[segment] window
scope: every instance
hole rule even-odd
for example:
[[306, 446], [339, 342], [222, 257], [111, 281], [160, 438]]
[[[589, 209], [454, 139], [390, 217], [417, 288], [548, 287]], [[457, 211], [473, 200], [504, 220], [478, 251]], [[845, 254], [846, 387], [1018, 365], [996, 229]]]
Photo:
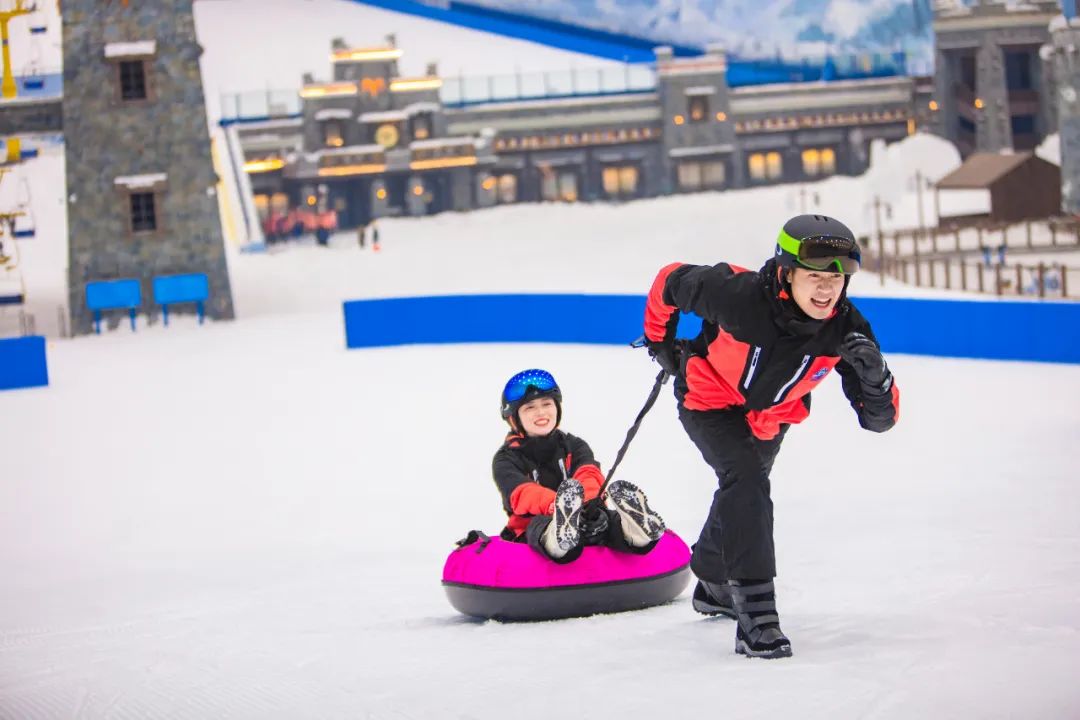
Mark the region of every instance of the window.
[[121, 100], [128, 101], [144, 100], [148, 98], [144, 60], [119, 61], [118, 66]]
[[603, 189], [606, 196], [611, 198], [624, 197], [632, 197], [637, 195], [639, 172], [637, 167], [632, 165], [625, 166], [608, 166], [603, 169], [602, 178]]
[[782, 159], [779, 152], [773, 151], [766, 153], [755, 153], [749, 156], [748, 161], [748, 168], [751, 179], [757, 181], [777, 179], [781, 177], [783, 172], [782, 165]]
[[708, 99], [706, 96], [696, 95], [689, 98], [688, 112], [689, 118], [691, 122], [704, 122], [708, 117]]
[[324, 122], [323, 129], [325, 147], [342, 147], [344, 143], [342, 124], [340, 120], [329, 120]]
[[834, 174], [836, 169], [835, 152], [832, 148], [824, 148], [820, 149], [812, 148], [802, 150], [803, 173], [807, 176], [829, 175]]
[[155, 209], [155, 197], [153, 193], [131, 193], [130, 198], [130, 207], [131, 229], [132, 233], [147, 232], [153, 232], [157, 230], [157, 223]]
[[966, 54], [959, 57], [959, 67], [960, 83], [969, 90], [975, 91], [976, 87], [976, 65], [975, 56], [971, 54]]
[[1032, 115], [1015, 115], [1011, 117], [1011, 130], [1014, 135], [1031, 134], [1035, 133], [1036, 125], [1036, 118]]
[[1029, 90], [1033, 88], [1031, 68], [1032, 54], [1026, 51], [1015, 52], [1005, 51], [1005, 66], [1006, 82], [1008, 90]]
[[508, 173], [499, 176], [497, 183], [497, 199], [499, 203], [512, 203], [517, 201], [517, 178], [515, 174]]
[[712, 161], [703, 163], [702, 170], [702, 177], [703, 183], [706, 187], [715, 188], [722, 187], [726, 179], [726, 169], [723, 161]]
[[700, 163], [694, 162], [683, 162], [678, 165], [677, 171], [679, 188], [683, 190], [695, 190], [700, 189], [702, 182]]
[[431, 115], [428, 113], [422, 113], [414, 116], [411, 121], [412, 126], [411, 131], [413, 139], [418, 140], [422, 140], [430, 138], [432, 134], [432, 126]]
[[726, 170], [724, 162], [720, 160], [712, 160], [703, 162], [691, 161], [679, 163], [677, 169], [679, 189], [690, 191], [705, 188], [722, 188], [726, 179]]

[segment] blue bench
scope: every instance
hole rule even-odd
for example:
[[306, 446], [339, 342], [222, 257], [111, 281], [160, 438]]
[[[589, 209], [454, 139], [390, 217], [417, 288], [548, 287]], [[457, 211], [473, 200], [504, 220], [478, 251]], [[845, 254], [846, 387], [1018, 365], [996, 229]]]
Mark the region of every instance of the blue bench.
[[86, 298], [87, 308], [93, 311], [95, 332], [100, 334], [101, 313], [105, 310], [118, 309], [128, 309], [132, 331], [136, 328], [135, 314], [137, 309], [141, 304], [141, 287], [138, 279], [119, 279], [108, 281], [95, 281], [86, 284]]
[[209, 286], [207, 274], [184, 274], [182, 275], [158, 276], [153, 279], [153, 288], [154, 302], [162, 306], [163, 320], [164, 324], [168, 326], [168, 309], [170, 304], [192, 302], [196, 304], [199, 323], [202, 324], [204, 320], [204, 303], [209, 295]]
[[46, 355], [46, 345], [45, 338], [41, 336], [28, 336], [28, 337], [0, 339], [0, 390], [45, 386], [49, 385]]

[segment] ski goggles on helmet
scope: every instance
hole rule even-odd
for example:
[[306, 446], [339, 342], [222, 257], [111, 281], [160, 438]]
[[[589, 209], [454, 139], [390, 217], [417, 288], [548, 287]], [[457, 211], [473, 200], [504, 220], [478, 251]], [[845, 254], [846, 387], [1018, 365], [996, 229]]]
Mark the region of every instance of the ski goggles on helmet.
[[798, 265], [812, 270], [850, 274], [854, 273], [859, 269], [861, 262], [861, 254], [857, 244], [850, 238], [834, 236], [817, 236], [800, 240], [782, 231], [777, 239], [780, 248], [794, 257]]
[[533, 388], [540, 393], [547, 393], [558, 389], [557, 383], [551, 374], [544, 370], [538, 369], [530, 369], [518, 373], [509, 380], [504, 388], [503, 395], [505, 403], [515, 403], [525, 398], [530, 388]]

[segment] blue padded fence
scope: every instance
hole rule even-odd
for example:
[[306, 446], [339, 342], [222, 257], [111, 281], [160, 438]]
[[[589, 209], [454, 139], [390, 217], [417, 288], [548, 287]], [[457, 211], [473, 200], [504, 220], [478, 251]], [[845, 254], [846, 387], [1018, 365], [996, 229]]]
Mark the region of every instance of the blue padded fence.
[[49, 385], [46, 355], [46, 339], [40, 335], [16, 338], [0, 339], [0, 390], [4, 390], [45, 386]]
[[[389, 346], [408, 344], [512, 342], [627, 344], [641, 335], [645, 296], [632, 295], [588, 295], [538, 294], [448, 296], [361, 300], [344, 302], [346, 345], [350, 348]], [[1080, 363], [1080, 303], [967, 301], [876, 298], [855, 298], [855, 303], [870, 321], [886, 352], [987, 359]], [[692, 337], [698, 331], [700, 320], [686, 315], [679, 324], [679, 336]]]

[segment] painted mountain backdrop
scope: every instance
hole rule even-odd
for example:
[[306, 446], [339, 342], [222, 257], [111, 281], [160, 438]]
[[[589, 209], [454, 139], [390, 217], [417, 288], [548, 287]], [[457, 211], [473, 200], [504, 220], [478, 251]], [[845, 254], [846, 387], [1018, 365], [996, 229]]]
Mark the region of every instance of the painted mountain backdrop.
[[782, 56], [817, 56], [826, 54], [906, 51], [916, 65], [931, 62], [931, 0], [471, 0], [474, 4], [551, 19], [582, 26], [668, 42], [699, 46], [712, 42], [722, 43], [731, 53], [746, 57]]

